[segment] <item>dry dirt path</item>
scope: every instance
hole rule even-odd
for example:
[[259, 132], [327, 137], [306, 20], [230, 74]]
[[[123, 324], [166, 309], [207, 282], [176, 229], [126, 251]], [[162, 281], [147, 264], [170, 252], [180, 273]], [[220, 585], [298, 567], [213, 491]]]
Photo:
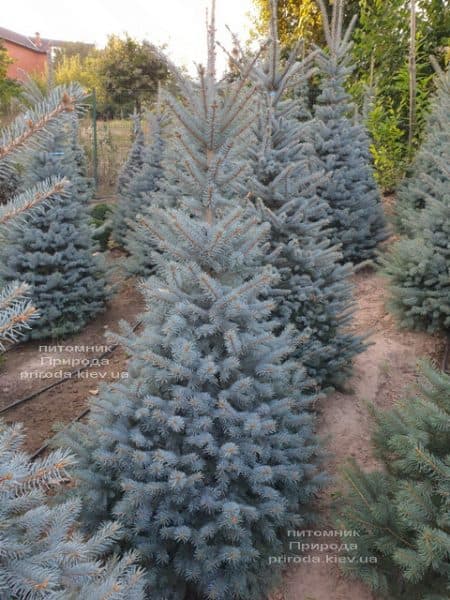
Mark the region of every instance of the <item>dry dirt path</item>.
[[[322, 400], [319, 405], [319, 433], [323, 438], [328, 455], [326, 467], [331, 476], [336, 474], [339, 466], [348, 457], [354, 457], [364, 469], [370, 470], [376, 467], [370, 443], [371, 420], [366, 407], [367, 400], [382, 408], [389, 408], [398, 398], [402, 397], [415, 382], [415, 369], [418, 358], [426, 356], [436, 357], [442, 353], [441, 341], [426, 334], [399, 331], [391, 315], [387, 313], [385, 306], [386, 297], [385, 282], [381, 276], [371, 271], [364, 271], [354, 276], [355, 296], [358, 307], [355, 316], [355, 330], [360, 333], [372, 332], [370, 339], [372, 345], [355, 360], [354, 375], [348, 385], [349, 393], [336, 393]], [[284, 587], [274, 596], [274, 600], [376, 600], [375, 596], [361, 583], [344, 579], [337, 566], [326, 562], [322, 555], [320, 564], [303, 564], [286, 571]], [[320, 501], [323, 520], [320, 529], [332, 529], [332, 524], [328, 514], [335, 484], [322, 494]], [[328, 538], [330, 543], [337, 540]]]

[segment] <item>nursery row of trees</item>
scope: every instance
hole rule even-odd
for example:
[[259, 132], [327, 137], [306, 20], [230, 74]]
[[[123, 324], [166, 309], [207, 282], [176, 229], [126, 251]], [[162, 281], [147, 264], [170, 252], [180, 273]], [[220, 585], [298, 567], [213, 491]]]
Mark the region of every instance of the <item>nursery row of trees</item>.
[[[112, 551], [121, 533], [117, 523], [104, 524], [89, 538], [77, 532], [77, 519], [81, 509], [80, 500], [69, 500], [50, 505], [46, 497], [49, 490], [62, 485], [68, 478], [67, 469], [74, 465], [74, 457], [65, 451], [58, 450], [43, 459], [32, 463], [22, 451], [23, 433], [20, 425], [8, 426], [0, 421], [0, 522], [1, 526], [0, 597], [9, 600], [13, 598], [88, 598], [98, 600], [112, 594], [119, 599], [141, 598], [144, 584], [142, 571], [134, 565], [136, 557], [130, 553], [113, 559], [106, 564], [100, 560], [108, 549]], [[73, 85], [67, 88], [57, 88], [46, 98], [35, 102], [33, 108], [17, 118], [10, 127], [2, 132], [0, 148], [0, 166], [2, 177], [16, 177], [14, 171], [16, 162], [23, 153], [39, 156], [41, 147], [51, 143], [74, 125], [73, 115], [84, 95], [80, 87]], [[0, 220], [3, 236], [17, 227], [21, 236], [20, 225], [29, 231], [34, 218], [38, 219], [65, 204], [71, 196], [69, 181], [62, 172], [58, 175], [54, 172], [47, 176], [28, 180], [7, 205], [1, 207]], [[41, 316], [27, 296], [34, 291], [34, 287], [19, 279], [5, 286], [0, 292], [0, 351], [4, 350], [6, 344], [16, 341], [25, 330], [39, 323]], [[29, 222], [21, 220], [29, 213]], [[61, 213], [56, 212], [54, 216], [60, 219]]]
[[[377, 245], [389, 235], [369, 152], [370, 138], [354, 110], [347, 88], [351, 70], [353, 18], [345, 28], [344, 2], [335, 1], [331, 17], [321, 1], [325, 46], [308, 53], [299, 41], [287, 52], [278, 41], [277, 2], [273, 0], [269, 41], [250, 59], [237, 42], [229, 58], [237, 77], [217, 79], [214, 9], [208, 30], [208, 60], [194, 81], [167, 62], [178, 93], [163, 92], [151, 119], [148, 139], [136, 117], [134, 145], [118, 179], [119, 200], [111, 224], [115, 240], [128, 252], [127, 269], [141, 276], [146, 305], [139, 334], [125, 324], [117, 339], [129, 352], [128, 379], [105, 385], [91, 403], [90, 417], [60, 435], [56, 452], [36, 464], [20, 453], [21, 428], [2, 425], [0, 436], [0, 489], [5, 500], [0, 509], [4, 552], [0, 554], [0, 598], [140, 598], [261, 600], [275, 584], [280, 571], [267, 565], [269, 556], [285, 553], [287, 530], [313, 527], [317, 493], [327, 482], [315, 429], [315, 400], [349, 379], [353, 357], [365, 349], [365, 340], [350, 333], [353, 305], [350, 277], [356, 265], [377, 259]], [[5, 131], [0, 144], [3, 176], [16, 178], [17, 194], [1, 211], [0, 269], [3, 285], [0, 333], [5, 344], [22, 334], [34, 337], [59, 337], [79, 331], [103, 306], [108, 297], [107, 274], [97, 255], [87, 213], [92, 191], [76, 136], [81, 89], [73, 84], [43, 97], [35, 86], [28, 89], [27, 100], [34, 104]], [[374, 437], [389, 464], [395, 454], [390, 474], [366, 476], [355, 467], [347, 471], [347, 482], [356, 481], [341, 519], [362, 533], [358, 553], [381, 556], [378, 565], [352, 571], [389, 597], [425, 598], [422, 592], [432, 582], [430, 598], [446, 598], [448, 579], [448, 399], [450, 380], [427, 369], [432, 387], [424, 386], [423, 397], [392, 414], [377, 416], [381, 433]], [[413, 320], [414, 327], [448, 330], [450, 263], [444, 236], [448, 221], [448, 73], [439, 72], [439, 87], [428, 126], [430, 136], [417, 160], [417, 180], [404, 183], [398, 220], [418, 250], [427, 249], [436, 283], [427, 287], [429, 271], [414, 280], [414, 295], [409, 281], [398, 282], [390, 271], [395, 306]], [[45, 497], [46, 485], [56, 486], [69, 476], [75, 483], [58, 496]], [[309, 99], [310, 79], [314, 78], [319, 91], [312, 107]], [[393, 246], [387, 270], [395, 263], [402, 241]], [[410, 503], [413, 490], [420, 490], [423, 505]], [[407, 271], [415, 278], [418, 265]]]

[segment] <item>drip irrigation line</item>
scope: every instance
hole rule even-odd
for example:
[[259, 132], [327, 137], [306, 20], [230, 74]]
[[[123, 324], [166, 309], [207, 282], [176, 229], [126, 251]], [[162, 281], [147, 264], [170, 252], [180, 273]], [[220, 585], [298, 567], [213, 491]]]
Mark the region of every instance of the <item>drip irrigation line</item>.
[[[38, 397], [49, 390], [76, 376], [93, 366], [95, 361], [95, 365], [97, 365], [98, 361], [108, 356], [117, 349], [120, 344], [114, 344], [114, 345], [97, 357], [92, 358], [89, 363], [71, 372], [66, 376], [40, 389], [21, 399], [19, 399], [0, 409], [0, 415], [7, 412]], [[134, 332], [141, 325], [142, 321], [140, 320], [133, 326], [132, 331]]]
[[450, 345], [450, 335], [448, 335], [446, 339], [446, 343], [442, 362], [442, 366], [441, 368], [444, 373], [449, 373], [449, 368], [448, 361], [449, 363]]
[[30, 455], [30, 459], [34, 460], [47, 450], [51, 443], [53, 439], [54, 439], [64, 431], [68, 429], [74, 424], [79, 421], [89, 413], [91, 409], [87, 408], [81, 413], [62, 428], [58, 433], [44, 441], [44, 442], [35, 452]]

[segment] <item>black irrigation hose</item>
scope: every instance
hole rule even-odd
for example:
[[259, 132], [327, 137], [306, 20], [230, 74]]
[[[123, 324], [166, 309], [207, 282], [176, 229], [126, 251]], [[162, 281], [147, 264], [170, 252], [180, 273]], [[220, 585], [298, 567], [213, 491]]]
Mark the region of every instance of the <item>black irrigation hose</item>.
[[58, 433], [51, 437], [46, 440], [35, 452], [30, 455], [30, 460], [34, 460], [47, 450], [52, 440], [62, 432], [68, 429], [75, 423], [79, 421], [90, 412], [90, 408], [86, 408], [83, 412], [73, 419], [61, 429]]
[[448, 361], [449, 363], [450, 345], [450, 335], [448, 335], [446, 339], [446, 343], [443, 357], [441, 370], [445, 373], [449, 373], [449, 368]]
[[[24, 398], [15, 401], [7, 406], [0, 409], [0, 415], [16, 407], [32, 400], [36, 398], [45, 392], [61, 384], [65, 381], [77, 375], [93, 366], [93, 361], [98, 361], [110, 355], [121, 344], [114, 344], [114, 345], [97, 357], [92, 358], [89, 363], [69, 373], [67, 376], [60, 379], [37, 391], [32, 393]], [[132, 328], [133, 332], [141, 325], [142, 321], [138, 321]]]
[[[78, 415], [63, 427], [58, 433], [44, 441], [44, 442], [35, 452], [30, 455], [30, 459], [34, 460], [47, 450], [50, 445], [52, 440], [59, 435], [61, 432], [66, 430], [71, 427], [74, 423], [78, 422], [90, 412], [90, 408], [86, 408], [83, 412]], [[116, 344], [96, 359], [97, 360], [103, 358], [114, 351], [120, 344]], [[139, 321], [133, 326], [132, 331], [134, 331], [141, 325], [142, 321]], [[39, 394], [54, 386], [54, 383], [43, 390], [34, 395], [34, 397]], [[89, 364], [81, 369], [73, 372], [75, 373], [80, 372], [85, 369], [89, 367]], [[63, 381], [66, 379], [61, 379], [58, 383]], [[24, 399], [25, 401], [28, 399]]]

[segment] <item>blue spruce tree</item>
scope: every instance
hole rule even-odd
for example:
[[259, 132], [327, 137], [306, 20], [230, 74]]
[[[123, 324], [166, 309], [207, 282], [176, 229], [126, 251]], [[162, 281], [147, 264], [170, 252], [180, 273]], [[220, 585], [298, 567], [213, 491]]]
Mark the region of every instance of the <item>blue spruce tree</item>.
[[161, 204], [167, 206], [171, 204], [165, 180], [167, 176], [163, 169], [163, 159], [167, 160], [165, 135], [164, 131], [167, 124], [167, 117], [159, 101], [155, 112], [149, 114], [150, 142], [144, 146], [142, 157], [142, 165], [137, 171], [132, 181], [128, 187], [129, 200], [128, 230], [125, 246], [130, 255], [126, 268], [132, 275], [149, 276], [152, 272], [154, 266], [152, 256], [153, 248], [149, 245], [147, 233], [140, 227], [136, 217], [145, 215], [152, 210], [152, 206]]
[[51, 206], [36, 210], [31, 217], [26, 217], [19, 223], [11, 225], [5, 234], [6, 242], [0, 250], [0, 277], [7, 283], [16, 280], [29, 285], [32, 300], [41, 316], [29, 334], [30, 338], [58, 337], [79, 331], [89, 320], [103, 309], [106, 296], [106, 286], [101, 265], [93, 254], [95, 250], [88, 215], [88, 204], [91, 194], [91, 187], [81, 173], [75, 157], [70, 119], [48, 138], [45, 147], [31, 151], [24, 159], [24, 188], [36, 185], [45, 179], [63, 177], [71, 182], [66, 194], [56, 194]]
[[324, 179], [311, 145], [305, 141], [305, 129], [309, 124], [298, 121], [299, 99], [291, 92], [306, 87], [299, 82], [307, 79], [307, 62], [297, 61], [299, 47], [293, 49], [284, 66], [281, 61], [276, 18], [276, 0], [272, 1], [271, 40], [266, 60], [253, 70], [259, 89], [259, 115], [253, 130], [257, 142], [250, 147], [250, 162], [254, 176], [246, 184], [259, 204], [261, 217], [271, 223], [271, 252], [267, 260], [276, 267], [282, 276], [277, 289], [281, 291], [277, 313], [282, 324], [293, 323], [301, 337], [296, 354], [306, 367], [314, 385], [320, 387], [342, 384], [350, 370], [352, 357], [364, 348], [360, 340], [348, 332], [352, 309], [352, 299], [349, 278], [352, 273], [351, 265], [341, 265], [342, 256], [337, 248], [331, 246], [328, 237], [327, 204], [317, 196], [316, 188]]
[[134, 219], [137, 213], [133, 213], [134, 201], [133, 195], [130, 190], [130, 186], [142, 167], [144, 158], [145, 138], [140, 115], [134, 113], [133, 118], [133, 142], [126, 161], [121, 170], [118, 177], [117, 188], [117, 203], [115, 207], [113, 222], [113, 237], [116, 242], [124, 247], [129, 228], [128, 219]]
[[320, 77], [320, 92], [315, 105], [315, 118], [310, 127], [311, 140], [327, 177], [318, 188], [319, 196], [327, 203], [332, 233], [332, 244], [341, 244], [344, 260], [359, 263], [374, 257], [378, 243], [386, 238], [385, 220], [379, 191], [375, 181], [369, 157], [369, 138], [361, 123], [354, 123], [351, 117], [352, 109], [349, 95], [345, 89], [346, 81], [352, 70], [351, 61], [351, 44], [350, 40], [354, 19], [343, 34], [343, 0], [337, 0], [333, 4], [333, 14], [331, 22], [328, 18], [325, 4], [319, 0], [324, 24], [324, 30], [328, 48], [317, 53], [316, 60]]
[[431, 166], [429, 174], [425, 172], [421, 174], [423, 183], [427, 186], [427, 192], [423, 188], [421, 193], [426, 205], [422, 210], [417, 210], [415, 220], [409, 222], [410, 236], [395, 243], [383, 259], [384, 271], [388, 275], [391, 294], [389, 306], [402, 327], [450, 334], [450, 250], [449, 246], [450, 232], [450, 166], [439, 155], [424, 152], [423, 156]]
[[[42, 97], [31, 103], [31, 108], [17, 117], [10, 125], [1, 131], [0, 142], [0, 176], [3, 182], [13, 181], [15, 191], [19, 184], [17, 177], [16, 164], [25, 149], [40, 147], [60, 125], [66, 114], [75, 111], [79, 102], [84, 97], [80, 86], [72, 85], [67, 87], [56, 87], [46, 98]], [[31, 287], [23, 282], [13, 281], [0, 289], [0, 353], [5, 349], [5, 345], [16, 342], [25, 329], [29, 329], [29, 323], [38, 317], [36, 309], [27, 298]], [[7, 198], [7, 202], [0, 207], [0, 243], [6, 244], [5, 236], [12, 224], [37, 207], [56, 200], [58, 196], [66, 193], [67, 181], [63, 178], [52, 177], [14, 195]]]
[[262, 266], [261, 246], [268, 235], [268, 227], [219, 191], [237, 175], [233, 155], [252, 118], [245, 110], [255, 93], [245, 79], [225, 88], [215, 81], [214, 20], [209, 29], [208, 67], [199, 69], [199, 82], [179, 79], [180, 99], [167, 98], [178, 129], [175, 134], [184, 150], [180, 208], [172, 209], [155, 208], [143, 225], [159, 251], [154, 253], [157, 274], [142, 285], [149, 308], [144, 317], [144, 330], [137, 336], [128, 333], [121, 338], [130, 353], [128, 380], [104, 388], [93, 402], [90, 420], [70, 432], [66, 441], [81, 461], [78, 478], [85, 505], [84, 516], [88, 527], [116, 514], [129, 532], [127, 547], [138, 549], [149, 572], [149, 592], [153, 598], [261, 599], [277, 570], [268, 567], [268, 557], [282, 551], [285, 529], [310, 523], [310, 503], [324, 478], [316, 464], [317, 447], [309, 396], [303, 394], [307, 379], [300, 362], [290, 360], [294, 345], [290, 331], [273, 334], [279, 323], [270, 316], [276, 303], [266, 299], [277, 277], [272, 268]]
[[449, 117], [449, 73], [441, 70], [434, 60], [440, 87], [430, 116], [428, 136], [418, 154], [415, 162], [416, 174], [403, 185], [399, 203], [400, 227], [406, 232], [408, 237], [397, 241], [383, 259], [384, 269], [389, 278], [391, 295], [390, 308], [404, 328], [440, 332], [450, 335], [450, 185], [449, 148], [450, 140], [448, 135]]
[[420, 210], [426, 206], [428, 197], [435, 195], [434, 186], [439, 184], [448, 185], [448, 178], [439, 163], [450, 164], [450, 68], [444, 73], [436, 61], [432, 59], [436, 72], [436, 78], [437, 91], [431, 107], [426, 129], [426, 137], [411, 166], [407, 176], [398, 190], [396, 206], [397, 224], [402, 232], [411, 233]]

